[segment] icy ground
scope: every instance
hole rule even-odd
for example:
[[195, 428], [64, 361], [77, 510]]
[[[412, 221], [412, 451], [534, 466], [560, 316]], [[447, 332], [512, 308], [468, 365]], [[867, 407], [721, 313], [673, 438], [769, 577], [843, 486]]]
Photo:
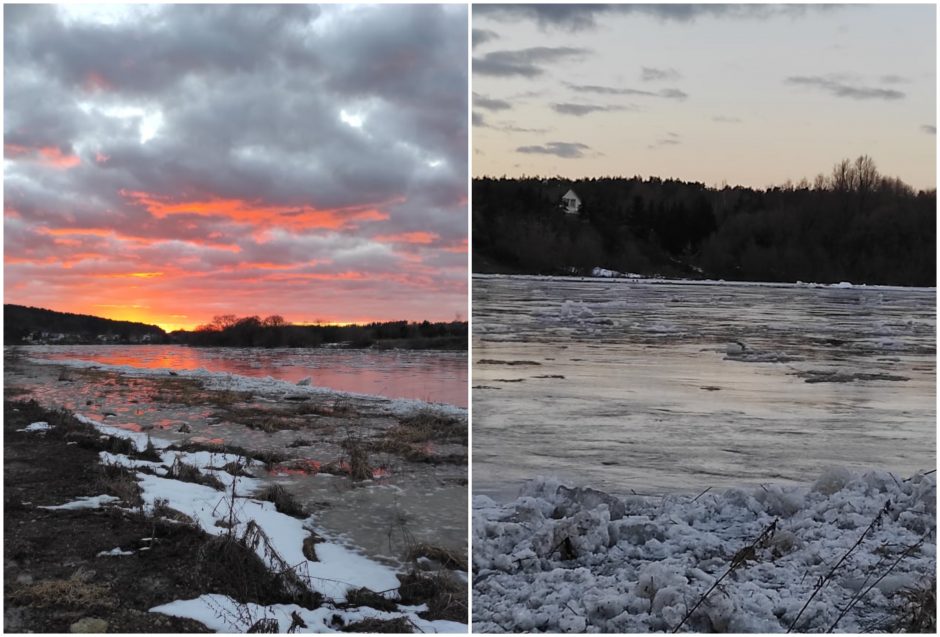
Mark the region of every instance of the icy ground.
[[[160, 452], [160, 461], [142, 460], [108, 452], [100, 452], [101, 463], [132, 469], [147, 469], [136, 473], [145, 510], [152, 515], [159, 515], [168, 508], [183, 514], [209, 535], [231, 534], [252, 546], [263, 562], [273, 571], [292, 570], [304, 586], [323, 595], [326, 603], [320, 609], [310, 610], [297, 606], [240, 604], [225, 596], [208, 594], [192, 600], [179, 600], [150, 610], [157, 612], [196, 619], [211, 629], [224, 632], [245, 632], [260, 619], [280, 621], [280, 632], [287, 631], [291, 624], [291, 612], [303, 618], [306, 627], [297, 628], [296, 632], [338, 632], [343, 625], [369, 618], [387, 619], [404, 618], [422, 632], [466, 632], [466, 625], [448, 621], [427, 621], [417, 614], [428, 609], [423, 606], [399, 606], [398, 612], [382, 612], [366, 607], [339, 609], [332, 604], [346, 601], [348, 591], [361, 587], [396, 598], [394, 591], [399, 585], [395, 570], [361, 555], [330, 538], [316, 523], [314, 515], [302, 520], [277, 512], [273, 503], [251, 497], [264, 484], [261, 480], [236, 476], [229, 472], [232, 462], [247, 467], [258, 462], [233, 454], [218, 452], [187, 452], [168, 449], [170, 441], [110, 426], [81, 415], [75, 415], [78, 420], [94, 426], [104, 434], [131, 440], [139, 452], [151, 445]], [[219, 480], [224, 489], [171, 479], [170, 469], [179, 461]], [[45, 509], [97, 508], [117, 501], [113, 496], [96, 496]], [[315, 545], [316, 560], [309, 560], [302, 550], [304, 542], [312, 533], [321, 537]], [[107, 553], [112, 556], [129, 555], [120, 546]]]
[[[936, 476], [919, 474], [905, 480], [883, 471], [855, 472], [840, 467], [826, 471], [812, 486], [770, 486], [707, 492], [698, 496], [632, 497], [618, 498], [594, 489], [570, 489], [546, 478], [529, 482], [517, 500], [503, 506], [484, 495], [473, 499], [473, 628], [475, 632], [633, 632], [671, 631], [682, 624], [682, 632], [786, 632], [819, 584], [823, 584], [794, 627], [794, 632], [853, 632], [884, 630], [906, 588], [925, 585], [936, 574]], [[684, 623], [687, 612], [734, 563], [735, 567]], [[855, 596], [861, 597], [840, 620], [839, 615]], [[763, 534], [763, 540], [747, 550]]]

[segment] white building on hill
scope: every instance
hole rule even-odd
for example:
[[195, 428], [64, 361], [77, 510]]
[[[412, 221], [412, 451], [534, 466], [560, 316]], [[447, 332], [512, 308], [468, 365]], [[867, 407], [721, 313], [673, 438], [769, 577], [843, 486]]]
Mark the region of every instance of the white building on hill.
[[582, 204], [580, 199], [573, 190], [569, 189], [566, 194], [562, 197], [560, 205], [567, 214], [578, 214]]

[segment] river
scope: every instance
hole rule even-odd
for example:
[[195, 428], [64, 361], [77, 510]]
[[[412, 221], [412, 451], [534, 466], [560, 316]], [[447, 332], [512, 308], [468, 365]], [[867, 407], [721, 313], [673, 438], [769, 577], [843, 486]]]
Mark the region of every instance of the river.
[[803, 484], [831, 465], [886, 469], [904, 476], [936, 467], [936, 289], [644, 281], [537, 277], [474, 276], [473, 287], [473, 491], [502, 499], [513, 497], [522, 481], [541, 475], [622, 494], [657, 494], [768, 482]]

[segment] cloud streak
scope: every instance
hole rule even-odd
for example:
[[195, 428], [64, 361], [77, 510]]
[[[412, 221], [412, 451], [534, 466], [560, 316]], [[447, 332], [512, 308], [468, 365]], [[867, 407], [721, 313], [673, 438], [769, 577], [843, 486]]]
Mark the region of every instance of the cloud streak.
[[536, 23], [540, 28], [576, 32], [594, 29], [609, 15], [635, 15], [650, 16], [665, 22], [687, 23], [707, 17], [742, 19], [766, 19], [780, 15], [798, 17], [812, 10], [832, 10], [826, 6], [722, 4], [523, 4], [512, 5], [485, 4], [474, 6], [474, 13], [502, 22], [526, 20]]
[[851, 84], [840, 75], [828, 75], [826, 76], [788, 76], [785, 81], [787, 84], [818, 89], [837, 97], [858, 100], [898, 100], [905, 98], [905, 93], [894, 89], [865, 86], [858, 84]]
[[642, 67], [641, 72], [641, 78], [643, 82], [664, 81], [672, 81], [681, 79], [681, 74], [676, 70], [672, 68], [663, 69], [652, 67]]
[[652, 97], [657, 97], [667, 99], [684, 100], [688, 98], [688, 94], [679, 89], [673, 88], [666, 88], [656, 91], [651, 91], [639, 89], [613, 87], [598, 85], [582, 85], [565, 82], [565, 85], [572, 90], [582, 93], [589, 93], [605, 95]]
[[534, 145], [517, 147], [516, 152], [527, 154], [538, 154], [553, 155], [562, 158], [569, 159], [578, 158], [584, 156], [584, 151], [590, 150], [589, 146], [582, 143], [572, 142], [549, 142], [543, 145]]
[[582, 60], [590, 53], [589, 49], [577, 47], [533, 47], [525, 49], [511, 51], [507, 50], [494, 51], [473, 59], [473, 72], [481, 75], [503, 77], [521, 76], [527, 78], [533, 78], [544, 74], [546, 66], [567, 61], [577, 61]]
[[569, 103], [555, 103], [550, 106], [556, 112], [565, 115], [570, 115], [579, 117], [598, 112], [616, 112], [628, 110], [635, 110], [635, 108], [619, 105], [602, 105]]

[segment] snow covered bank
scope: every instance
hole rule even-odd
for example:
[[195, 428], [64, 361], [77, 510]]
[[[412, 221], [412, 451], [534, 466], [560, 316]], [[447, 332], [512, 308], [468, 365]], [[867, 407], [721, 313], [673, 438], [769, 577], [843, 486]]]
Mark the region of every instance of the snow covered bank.
[[239, 604], [227, 596], [212, 594], [189, 600], [179, 601], [153, 608], [151, 611], [193, 619], [218, 632], [231, 633], [244, 632], [247, 625], [265, 621], [277, 626], [276, 632], [318, 633], [340, 632], [343, 626], [370, 619], [387, 620], [404, 617], [417, 633], [466, 633], [467, 625], [442, 620], [430, 621], [420, 618], [417, 613], [423, 611], [424, 607], [411, 607], [404, 613], [384, 612], [369, 608], [341, 611], [327, 607], [311, 610], [295, 605], [279, 605], [263, 606], [255, 604]]
[[[592, 489], [571, 489], [544, 478], [528, 483], [518, 500], [502, 506], [484, 495], [473, 498], [474, 631], [479, 632], [635, 632], [670, 631], [681, 625], [683, 631], [785, 632], [793, 622], [795, 632], [862, 631], [877, 629], [894, 614], [905, 589], [926, 585], [936, 574], [936, 476], [919, 474], [904, 481], [883, 470], [858, 474], [843, 468], [826, 471], [813, 485], [802, 487], [771, 486], [704, 493], [696, 498], [681, 496], [620, 498]], [[686, 616], [723, 575], [723, 579], [690, 616]], [[839, 615], [857, 596], [858, 600], [843, 617]]]
[[[274, 503], [258, 499], [253, 495], [264, 483], [257, 479], [234, 475], [233, 464], [246, 468], [260, 463], [231, 453], [201, 451], [189, 452], [167, 449], [170, 442], [141, 433], [118, 429], [77, 414], [76, 420], [95, 427], [105, 435], [114, 435], [131, 440], [138, 451], [151, 450], [152, 460], [103, 451], [99, 455], [102, 463], [134, 470], [144, 508], [150, 515], [160, 516], [172, 509], [208, 535], [228, 535], [253, 549], [265, 565], [274, 572], [292, 571], [301, 585], [323, 596], [324, 607], [314, 610], [299, 607], [265, 606], [237, 603], [222, 595], [204, 595], [196, 599], [177, 601], [152, 609], [157, 612], [196, 619], [215, 629], [230, 632], [245, 632], [259, 619], [286, 618], [281, 630], [289, 628], [294, 612], [305, 621], [310, 632], [334, 632], [346, 625], [367, 619], [403, 620], [425, 632], [466, 632], [466, 625], [447, 621], [429, 621], [418, 616], [428, 608], [398, 604], [398, 610], [381, 612], [368, 607], [336, 608], [336, 604], [344, 604], [350, 591], [365, 588], [395, 600], [400, 583], [395, 570], [368, 558], [336, 541], [317, 525], [314, 516], [301, 519], [278, 512]], [[173, 468], [182, 463], [215, 480], [220, 487], [173, 479]], [[119, 499], [112, 496], [98, 496], [44, 509], [67, 509], [97, 507], [114, 503]], [[118, 547], [102, 556], [129, 555]]]

